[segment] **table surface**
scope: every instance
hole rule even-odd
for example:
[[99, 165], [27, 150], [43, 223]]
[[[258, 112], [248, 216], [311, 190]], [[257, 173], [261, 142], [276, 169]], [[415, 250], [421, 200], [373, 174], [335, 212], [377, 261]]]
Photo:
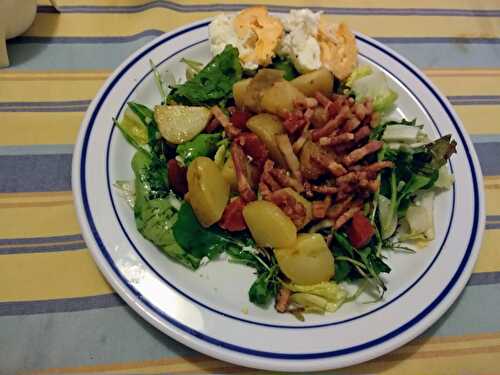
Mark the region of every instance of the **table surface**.
[[[113, 69], [131, 53], [161, 33], [219, 12], [241, 9], [241, 5], [223, 0], [157, 1], [137, 0], [59, 0], [60, 15], [44, 1], [40, 4], [35, 22], [25, 35], [7, 43], [12, 66], [0, 72], [0, 374], [123, 373], [145, 374], [256, 373], [199, 354], [168, 338], [139, 317], [115, 294], [97, 269], [81, 236], [74, 209], [70, 182], [72, 149], [85, 110], [99, 88]], [[500, 0], [415, 0], [299, 1], [261, 0], [273, 10], [285, 11], [291, 6], [314, 6], [336, 20], [344, 20], [353, 28], [382, 41], [418, 65], [448, 97], [463, 121], [474, 142], [485, 178], [487, 224], [481, 254], [466, 289], [445, 316], [421, 337], [396, 351], [373, 361], [339, 371], [334, 374], [371, 373], [396, 374], [491, 374], [500, 372], [500, 134]]]

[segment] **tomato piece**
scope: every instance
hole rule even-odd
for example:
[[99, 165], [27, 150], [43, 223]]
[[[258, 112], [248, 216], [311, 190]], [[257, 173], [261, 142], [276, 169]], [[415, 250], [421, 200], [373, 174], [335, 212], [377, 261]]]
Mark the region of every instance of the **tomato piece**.
[[346, 230], [347, 234], [352, 245], [357, 248], [361, 248], [367, 245], [371, 239], [374, 234], [374, 229], [370, 221], [362, 214], [358, 212], [353, 217]]
[[239, 110], [235, 110], [231, 115], [230, 120], [233, 125], [237, 128], [243, 130], [245, 130], [247, 121], [252, 117], [252, 114], [248, 112]]
[[249, 155], [258, 167], [260, 168], [268, 158], [269, 152], [265, 144], [260, 140], [256, 134], [248, 132], [244, 132], [239, 135], [236, 139], [236, 141], [242, 148], [245, 154]]
[[187, 175], [187, 167], [181, 167], [175, 159], [170, 159], [167, 163], [169, 184], [174, 192], [182, 197], [188, 192]]
[[221, 219], [219, 222], [219, 226], [224, 229], [232, 232], [237, 231], [241, 231], [246, 229], [246, 224], [243, 216], [242, 211], [246, 204], [246, 203], [241, 197], [237, 197], [230, 202], [226, 207], [224, 211]]

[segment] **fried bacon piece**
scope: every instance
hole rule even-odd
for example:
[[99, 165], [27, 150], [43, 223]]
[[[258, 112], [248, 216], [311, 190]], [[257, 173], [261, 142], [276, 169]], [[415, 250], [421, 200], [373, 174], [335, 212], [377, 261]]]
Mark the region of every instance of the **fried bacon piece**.
[[371, 131], [370, 127], [365, 125], [358, 129], [354, 134], [354, 140], [356, 143], [366, 138], [370, 135]]
[[219, 222], [220, 227], [231, 232], [241, 231], [247, 228], [246, 223], [243, 217], [242, 211], [246, 204], [246, 203], [241, 197], [237, 197], [230, 202], [225, 208], [221, 219]]
[[278, 291], [276, 298], [275, 307], [276, 311], [280, 313], [284, 313], [288, 311], [289, 300], [291, 295], [291, 291], [287, 288], [283, 286], [282, 285]]
[[314, 192], [315, 193], [320, 193], [326, 195], [332, 195], [336, 193], [337, 193], [338, 189], [334, 186], [324, 185], [315, 185], [308, 182], [307, 181], [304, 185], [304, 189], [305, 189], [307, 195], [312, 196]]
[[266, 146], [260, 139], [256, 134], [249, 132], [243, 132], [238, 135], [235, 140], [243, 149], [246, 154], [250, 156], [257, 166], [260, 168], [264, 165], [264, 163], [268, 158], [269, 153]]
[[331, 197], [330, 196], [326, 196], [324, 200], [320, 201], [313, 201], [312, 204], [312, 213], [313, 217], [319, 219], [323, 219], [326, 215], [327, 211], [331, 205], [332, 201]]
[[353, 198], [354, 197], [350, 196], [343, 200], [330, 207], [327, 211], [327, 217], [332, 220], [336, 220], [349, 206]]
[[231, 154], [234, 165], [235, 171], [237, 178], [238, 186], [238, 190], [242, 198], [247, 202], [251, 201], [256, 200], [256, 196], [249, 183], [246, 175], [248, 161], [242, 148], [234, 141], [231, 146]]
[[346, 166], [350, 166], [362, 159], [368, 155], [377, 151], [383, 146], [383, 141], [370, 141], [365, 145], [353, 151], [344, 157], [343, 161]]
[[304, 99], [298, 100], [294, 102], [295, 107], [302, 110], [305, 109], [312, 109], [317, 107], [318, 106], [318, 102], [315, 98], [309, 97], [305, 97]]
[[335, 222], [334, 227], [334, 229], [338, 229], [341, 227], [351, 219], [354, 215], [360, 211], [361, 211], [362, 207], [363, 206], [362, 201], [355, 201], [352, 206], [342, 213]]
[[283, 126], [289, 134], [293, 134], [299, 131], [305, 127], [308, 121], [304, 116], [303, 112], [299, 110], [296, 110], [292, 112], [288, 112], [284, 115]]
[[351, 116], [350, 110], [348, 106], [343, 106], [335, 117], [327, 122], [324, 126], [311, 132], [311, 134], [313, 141], [318, 141], [321, 137], [325, 137], [329, 135], [343, 123], [347, 119]]
[[358, 128], [361, 123], [361, 121], [355, 117], [353, 116], [347, 120], [343, 127], [343, 131], [348, 132], [352, 132]]
[[323, 137], [319, 139], [319, 144], [323, 146], [332, 146], [342, 144], [351, 141], [355, 139], [355, 137], [353, 133], [348, 132], [346, 133], [342, 133], [338, 135], [336, 135], [332, 134], [331, 136], [327, 137]]
[[300, 152], [307, 141], [309, 137], [309, 129], [310, 123], [308, 120], [308, 122], [302, 130], [302, 132], [298, 139], [293, 143], [292, 148], [293, 151], [296, 155]]
[[334, 159], [332, 156], [325, 153], [319, 153], [321, 154], [311, 156], [312, 160], [313, 160], [318, 163], [323, 167], [328, 170], [336, 177], [338, 177], [343, 175], [348, 172], [347, 171], [343, 166], [336, 161]]
[[222, 111], [218, 106], [214, 106], [210, 109], [215, 118], [220, 122], [229, 138], [233, 138], [240, 134], [241, 130], [237, 128], [233, 125], [229, 119]]
[[366, 106], [362, 103], [355, 103], [353, 106], [352, 110], [355, 115], [359, 121], [363, 121], [364, 119], [368, 113]]
[[375, 174], [382, 170], [382, 169], [389, 168], [393, 168], [395, 164], [391, 161], [386, 161], [379, 161], [363, 167], [361, 169], [369, 173]]
[[300, 164], [298, 159], [296, 155], [294, 154], [292, 146], [289, 139], [288, 135], [284, 134], [280, 134], [275, 137], [278, 147], [283, 155], [292, 174], [300, 183], [302, 180], [302, 176], [300, 170]]
[[304, 188], [302, 184], [297, 180], [287, 174], [285, 170], [278, 168], [274, 168], [270, 170], [270, 175], [280, 184], [284, 187], [290, 187], [292, 188], [296, 191], [300, 193], [304, 191]]
[[290, 218], [297, 228], [302, 228], [306, 224], [308, 220], [306, 208], [303, 204], [297, 201], [295, 197], [291, 195], [289, 189], [284, 188], [271, 193], [270, 201], [274, 203]]

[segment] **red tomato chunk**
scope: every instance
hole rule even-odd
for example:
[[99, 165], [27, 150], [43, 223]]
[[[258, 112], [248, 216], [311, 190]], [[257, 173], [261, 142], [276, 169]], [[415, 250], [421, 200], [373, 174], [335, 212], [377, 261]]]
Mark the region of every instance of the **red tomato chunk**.
[[352, 245], [357, 248], [361, 248], [367, 245], [371, 239], [374, 234], [374, 229], [372, 225], [368, 219], [362, 214], [358, 212], [353, 217], [346, 230], [347, 234]]

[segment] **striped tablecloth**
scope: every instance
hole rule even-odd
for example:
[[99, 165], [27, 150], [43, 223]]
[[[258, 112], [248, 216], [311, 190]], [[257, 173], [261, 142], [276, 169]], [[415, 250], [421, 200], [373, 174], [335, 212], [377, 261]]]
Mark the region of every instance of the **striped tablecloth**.
[[[7, 43], [12, 67], [0, 70], [0, 374], [121, 373], [210, 373], [255, 372], [203, 356], [170, 339], [143, 321], [114, 293], [97, 269], [81, 236], [71, 195], [70, 170], [73, 144], [87, 106], [111, 71], [128, 55], [163, 32], [219, 12], [241, 9], [241, 5], [223, 0], [159, 1], [135, 0], [59, 0], [60, 15], [44, 1], [40, 4], [35, 22], [25, 35]], [[479, 260], [464, 292], [448, 313], [423, 336], [398, 350], [374, 361], [340, 371], [334, 374], [371, 373], [396, 374], [500, 374], [500, 0], [377, 0], [300, 1], [260, 0], [276, 11], [287, 11], [292, 5], [313, 7], [388, 45], [418, 65], [449, 98], [473, 139], [485, 177], [487, 228]]]

